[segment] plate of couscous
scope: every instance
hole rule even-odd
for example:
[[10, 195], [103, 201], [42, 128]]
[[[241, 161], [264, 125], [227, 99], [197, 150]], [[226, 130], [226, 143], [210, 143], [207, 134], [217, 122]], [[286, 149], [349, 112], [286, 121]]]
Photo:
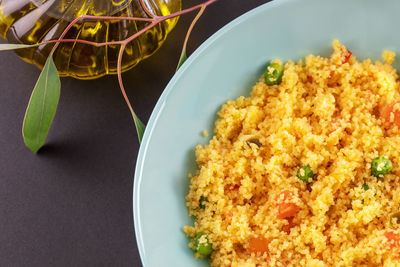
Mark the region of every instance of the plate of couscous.
[[400, 39], [396, 25], [400, 25], [400, 1], [364, 1], [278, 0], [266, 4], [247, 13], [226, 26], [210, 38], [187, 60], [168, 85], [153, 111], [139, 152], [134, 183], [134, 222], [140, 254], [144, 267], [167, 266], [257, 267], [262, 266], [400, 266], [400, 99], [399, 62], [396, 56], [400, 51]]

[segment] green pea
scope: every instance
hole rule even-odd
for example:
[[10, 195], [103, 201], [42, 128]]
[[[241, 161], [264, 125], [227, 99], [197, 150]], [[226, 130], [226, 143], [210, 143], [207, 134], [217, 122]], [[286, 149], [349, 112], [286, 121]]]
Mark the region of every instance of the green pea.
[[260, 141], [256, 138], [252, 138], [246, 141], [246, 142], [249, 147], [251, 147], [250, 143], [251, 144], [252, 143], [258, 146], [259, 147], [263, 146], [262, 145]]
[[206, 256], [212, 253], [212, 245], [210, 241], [209, 241], [206, 233], [202, 232], [200, 232], [194, 237], [193, 242], [194, 248], [193, 248], [195, 252], [199, 253], [201, 255]]
[[297, 172], [297, 177], [301, 180], [307, 183], [309, 183], [312, 181], [309, 179], [314, 179], [315, 175], [312, 170], [310, 166], [306, 165], [308, 166], [302, 166]]
[[284, 73], [284, 69], [282, 65], [278, 63], [270, 63], [267, 67], [265, 71], [265, 81], [267, 85], [276, 85], [281, 83], [283, 74]]
[[366, 192], [369, 188], [369, 187], [365, 182], [362, 186], [362, 190], [363, 188]]
[[205, 202], [208, 202], [208, 199], [206, 197], [202, 196], [201, 195], [199, 202], [200, 203], [199, 206], [201, 209], [205, 209], [206, 205], [205, 207]]
[[383, 156], [379, 156], [372, 161], [371, 166], [371, 175], [372, 175], [378, 178], [382, 178], [385, 175], [389, 173], [392, 169], [392, 164], [390, 160], [387, 157]]

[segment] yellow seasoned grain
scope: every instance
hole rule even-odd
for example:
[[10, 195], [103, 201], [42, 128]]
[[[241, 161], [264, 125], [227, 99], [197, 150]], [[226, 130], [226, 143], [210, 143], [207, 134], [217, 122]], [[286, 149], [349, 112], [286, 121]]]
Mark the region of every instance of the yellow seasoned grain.
[[[395, 53], [385, 50], [382, 56], [384, 63], [368, 60], [360, 61], [336, 40], [332, 43], [334, 51], [330, 58], [309, 55], [296, 63], [288, 60], [284, 65], [284, 74], [280, 85], [267, 86], [262, 76], [252, 90], [249, 97], [242, 96], [223, 105], [218, 114], [213, 137], [207, 145], [196, 147], [198, 170], [194, 175], [190, 175], [190, 190], [186, 198], [190, 215], [195, 215], [194, 226], [184, 226], [184, 231], [190, 238], [201, 232], [206, 233], [214, 249], [208, 260], [211, 266], [231, 267], [286, 266], [400, 266], [400, 226], [390, 215], [400, 211], [400, 135], [398, 127], [389, 125], [396, 122], [396, 112], [400, 112], [400, 100], [398, 74], [390, 64], [395, 60]], [[371, 161], [381, 155], [388, 157], [393, 165], [393, 171], [381, 178], [371, 177]], [[307, 183], [296, 177], [299, 167], [309, 165], [316, 177]], [[261, 253], [254, 253], [249, 240], [255, 238], [267, 242], [268, 250]], [[280, 205], [296, 205], [295, 215], [280, 219]], [[384, 107], [393, 104], [393, 111], [385, 120], [382, 114]], [[365, 190], [362, 185], [367, 184], [369, 189]]]

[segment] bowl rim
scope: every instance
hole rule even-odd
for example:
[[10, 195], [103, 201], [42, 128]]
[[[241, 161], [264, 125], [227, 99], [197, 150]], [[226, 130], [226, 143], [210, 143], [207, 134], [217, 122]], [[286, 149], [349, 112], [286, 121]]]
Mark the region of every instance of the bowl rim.
[[244, 13], [227, 24], [213, 34], [196, 49], [188, 58], [173, 76], [161, 94], [152, 112], [148, 122], [141, 142], [135, 167], [133, 189], [133, 212], [134, 228], [138, 250], [142, 264], [146, 267], [145, 249], [143, 239], [143, 233], [141, 229], [140, 203], [140, 188], [143, 177], [143, 168], [150, 141], [159, 118], [166, 104], [168, 96], [174, 89], [175, 85], [184, 74], [196, 60], [199, 57], [220, 38], [240, 24], [254, 16], [267, 10], [277, 7], [287, 2], [296, 2], [301, 0], [272, 0]]

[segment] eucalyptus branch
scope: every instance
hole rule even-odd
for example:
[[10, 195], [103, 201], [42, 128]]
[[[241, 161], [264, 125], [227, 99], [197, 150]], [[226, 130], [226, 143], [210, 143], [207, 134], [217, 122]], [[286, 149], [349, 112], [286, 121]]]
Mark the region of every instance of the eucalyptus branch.
[[126, 47], [125, 43], [121, 45], [118, 57], [117, 70], [118, 80], [120, 88], [121, 91], [125, 101], [129, 109], [133, 119], [137, 133], [138, 138], [140, 143], [144, 133], [145, 126], [143, 123], [136, 114], [133, 109], [129, 99], [126, 93], [122, 79], [122, 62], [124, 51]]
[[[184, 45], [186, 45], [190, 34], [192, 30], [194, 25], [204, 11], [206, 7], [219, 0], [210, 0], [203, 3], [195, 6], [166, 16], [149, 18], [127, 17], [99, 16], [82, 15], [74, 19], [65, 29], [57, 40], [50, 40], [46, 41], [36, 44], [26, 45], [22, 45], [19, 47], [12, 47], [3, 49], [2, 50], [0, 46], [0, 51], [5, 50], [20, 49], [37, 46], [48, 44], [55, 43], [55, 45], [52, 50], [50, 54], [54, 52], [59, 45], [59, 43], [70, 43], [68, 42], [80, 43], [90, 45], [97, 47], [112, 45], [126, 45], [135, 39], [142, 34], [155, 26], [160, 23], [165, 21], [179, 16], [183, 14], [189, 13], [198, 9], [200, 10], [190, 27], [185, 39]], [[120, 20], [137, 21], [152, 22], [144, 28], [133, 35], [123, 40], [116, 41], [102, 42], [101, 43], [78, 39], [64, 39], [69, 30], [77, 23], [82, 21], [82, 22], [90, 20]]]
[[[58, 47], [59, 43], [64, 42], [74, 42], [86, 44], [91, 45], [98, 47], [110, 45], [126, 45], [132, 41], [145, 32], [149, 30], [158, 24], [170, 19], [177, 17], [184, 14], [192, 12], [198, 9], [201, 10], [194, 20], [195, 22], [199, 19], [200, 15], [204, 12], [205, 8], [218, 0], [209, 0], [203, 3], [192, 7], [166, 16], [149, 18], [127, 17], [100, 16], [82, 15], [73, 20], [66, 28], [61, 35], [58, 40], [52, 40], [46, 41], [40, 44], [56, 43], [55, 47], [53, 47], [53, 51]], [[63, 39], [70, 29], [77, 23], [81, 21], [83, 22], [89, 20], [118, 20], [139, 21], [152, 22], [144, 28], [137, 32], [131, 36], [123, 40], [117, 41], [104, 42], [100, 43], [77, 39]], [[186, 37], [185, 42], [187, 42], [187, 38], [190, 33]], [[192, 30], [192, 25], [189, 30], [190, 31]]]
[[180, 58], [178, 62], [177, 69], [177, 71], [186, 60], [187, 58], [187, 53], [186, 51], [188, 40], [193, 29], [199, 18], [200, 18], [204, 11], [206, 7], [207, 6], [202, 6], [195, 18], [193, 20], [189, 28], [185, 38], [181, 52]]
[[[59, 87], [58, 85], [53, 89], [47, 81], [50, 80], [59, 81], [59, 76], [54, 64], [52, 57], [55, 51], [61, 43], [66, 43], [71, 42], [85, 44], [100, 47], [110, 45], [120, 45], [117, 64], [117, 72], [120, 89], [133, 118], [140, 143], [144, 132], [145, 126], [135, 113], [125, 90], [122, 79], [122, 60], [126, 46], [141, 35], [160, 23], [170, 19], [178, 17], [184, 14], [199, 10], [198, 14], [194, 18], [185, 38], [181, 55], [179, 62], [178, 67], [186, 60], [186, 46], [191, 32], [195, 24], [206, 8], [206, 7], [219, 0], [209, 0], [195, 6], [164, 16], [158, 16], [151, 13], [142, 0], [139, 1], [145, 13], [151, 18], [125, 17], [101, 16], [81, 15], [70, 22], [57, 40], [51, 40], [36, 44], [27, 45], [17, 44], [16, 45], [10, 44], [0, 45], [0, 50], [9, 50], [26, 48], [55, 43], [46, 62], [46, 64], [32, 93], [31, 99], [27, 109], [23, 129], [25, 143], [35, 154], [45, 141], [58, 103], [57, 92], [59, 96]], [[92, 20], [119, 20], [148, 22], [149, 24], [137, 32], [123, 40], [104, 42], [100, 43], [77, 39], [63, 39], [72, 27], [79, 22], [91, 21]], [[49, 116], [44, 116], [46, 111], [43, 107], [53, 110]], [[37, 118], [30, 114], [43, 114]], [[34, 142], [31, 141], [39, 135], [38, 141]], [[52, 95], [52, 89], [56, 92]], [[53, 96], [50, 99], [48, 95]], [[25, 137], [29, 134], [29, 138]], [[40, 126], [35, 128], [38, 124]]]
[[198, 13], [194, 19], [192, 23], [189, 28], [184, 41], [184, 46], [186, 46], [188, 42], [188, 40], [193, 29], [195, 25], [205, 10], [206, 8], [206, 6], [202, 6]]
[[130, 110], [133, 117], [135, 113], [132, 107], [123, 85], [122, 76], [122, 64], [123, 54], [126, 46], [125, 45], [121, 45], [118, 56], [117, 71], [119, 85], [124, 98]]

